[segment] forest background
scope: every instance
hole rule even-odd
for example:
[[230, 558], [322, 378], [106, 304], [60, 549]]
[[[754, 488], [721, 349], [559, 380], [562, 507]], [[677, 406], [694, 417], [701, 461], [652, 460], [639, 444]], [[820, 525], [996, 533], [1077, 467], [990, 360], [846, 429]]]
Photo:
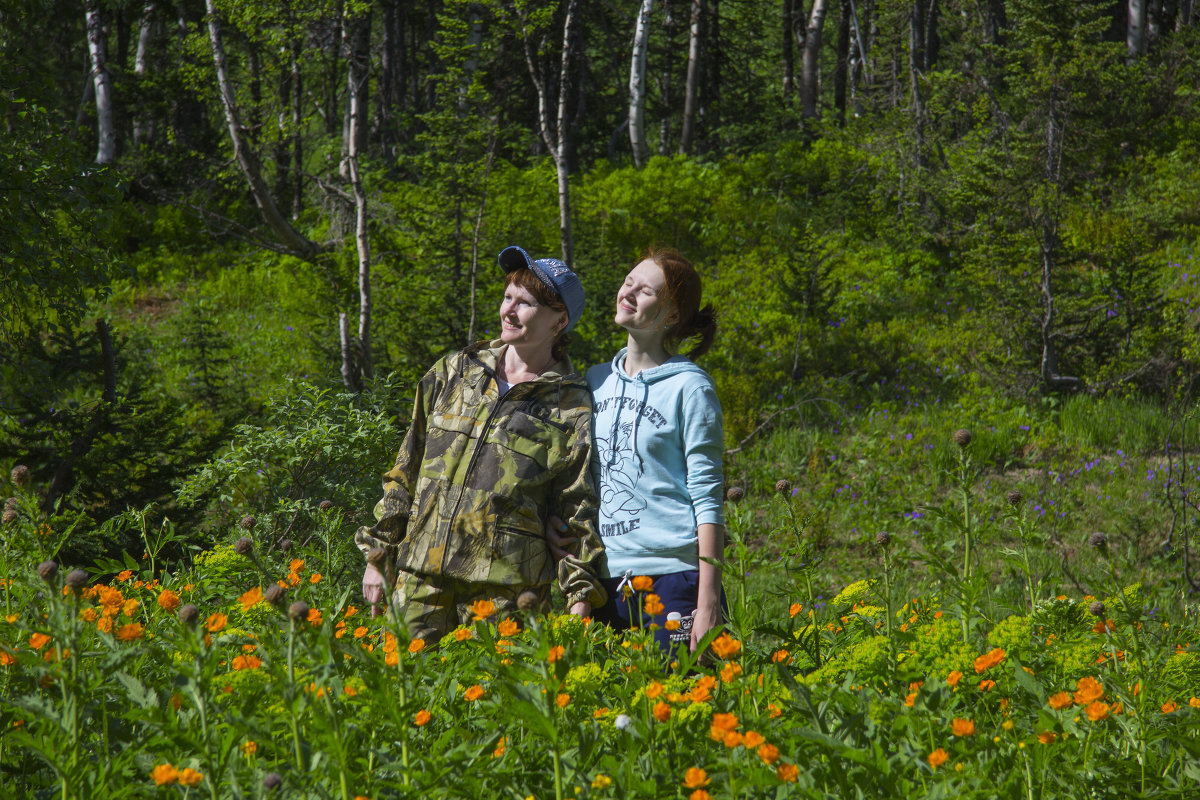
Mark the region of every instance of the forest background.
[[[681, 248], [701, 269], [723, 325], [715, 350], [704, 359], [725, 404], [731, 486], [752, 481], [745, 455], [776, 430], [825, 431], [824, 454], [858, 421], [907, 414], [919, 441], [969, 423], [987, 464], [1002, 471], [1062, 449], [1063, 411], [1084, 419], [1120, 408], [1150, 420], [1144, 452], [1163, 449], [1167, 422], [1185, 420], [1198, 372], [1194, 254], [1200, 217], [1199, 7], [1190, 0], [817, 0], [318, 2], [4, 1], [0, 7], [0, 113], [4, 121], [0, 213], [0, 462], [32, 469], [43, 512], [100, 533], [71, 538], [63, 552], [77, 563], [139, 547], [129, 513], [186, 524], [195, 544], [249, 512], [273, 515], [277, 540], [315, 518], [320, 500], [335, 500], [355, 522], [366, 517], [405, 423], [410, 386], [438, 355], [491, 334], [500, 277], [493, 255], [509, 243], [566, 259], [582, 276], [590, 301], [572, 350], [581, 367], [608, 358], [621, 343], [606, 302], [643, 247], [657, 242]], [[759, 482], [819, 469], [818, 448], [804, 447], [789, 464], [768, 458]], [[1091, 434], [1116, 447], [1117, 427], [1100, 421]]]

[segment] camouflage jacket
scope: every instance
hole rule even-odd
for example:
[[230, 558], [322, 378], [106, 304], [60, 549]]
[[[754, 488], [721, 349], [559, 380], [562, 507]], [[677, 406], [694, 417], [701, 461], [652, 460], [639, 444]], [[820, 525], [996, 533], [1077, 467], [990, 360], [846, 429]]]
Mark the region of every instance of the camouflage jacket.
[[[582, 599], [599, 608], [606, 596], [598, 580], [604, 551], [596, 530], [597, 499], [589, 464], [592, 450], [592, 400], [585, 381], [565, 361], [554, 364], [536, 380], [512, 386], [501, 398], [494, 370], [504, 345], [498, 341], [481, 343], [438, 360], [418, 384], [412, 421], [393, 468], [384, 475], [384, 495], [375, 508], [376, 526], [359, 528], [354, 539], [363, 553], [384, 546], [394, 567], [419, 575], [444, 576], [469, 582], [538, 587], [557, 579], [569, 605]], [[556, 565], [543, 535], [547, 515], [556, 514], [569, 525], [567, 535], [579, 538], [577, 549]]]

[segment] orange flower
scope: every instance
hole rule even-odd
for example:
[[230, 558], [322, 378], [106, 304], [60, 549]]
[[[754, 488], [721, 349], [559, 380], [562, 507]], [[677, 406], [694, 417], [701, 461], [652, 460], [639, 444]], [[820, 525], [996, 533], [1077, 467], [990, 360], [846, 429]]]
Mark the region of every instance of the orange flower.
[[178, 781], [181, 786], [191, 787], [199, 784], [203, 778], [203, 774], [191, 768], [186, 768], [179, 772]]
[[1074, 694], [1074, 701], [1080, 705], [1087, 705], [1104, 697], [1105, 692], [1100, 682], [1093, 677], [1089, 676], [1081, 679], [1077, 682], [1077, 690]]
[[780, 757], [780, 753], [777, 747], [771, 744], [767, 743], [759, 746], [756, 751], [761, 760], [768, 765], [775, 763]]
[[89, 623], [95, 622], [97, 618], [97, 612], [95, 608], [85, 608], [80, 611], [80, 618]]
[[547, 661], [550, 663], [555, 663], [561, 659], [565, 652], [565, 648], [560, 645], [555, 645], [550, 648], [547, 657]]
[[491, 600], [483, 599], [475, 601], [472, 605], [471, 609], [474, 621], [481, 621], [492, 615], [495, 611], [495, 605]]
[[260, 586], [256, 586], [242, 594], [239, 598], [239, 602], [242, 604], [243, 610], [248, 611], [263, 599], [263, 593]]
[[569, 694], [565, 693], [559, 693], [555, 699], [555, 705], [561, 709], [566, 708], [569, 704], [571, 699]]
[[227, 616], [219, 612], [215, 612], [208, 617], [205, 626], [207, 631], [211, 633], [221, 632], [227, 624]]
[[710, 781], [705, 770], [697, 767], [689, 767], [686, 772], [682, 784], [686, 789], [698, 789], [709, 785]]
[[975, 726], [972, 720], [959, 718], [955, 717], [952, 721], [952, 733], [956, 736], [961, 737], [972, 736], [975, 732]]
[[49, 642], [51, 638], [48, 634], [36, 632], [30, 636], [29, 643], [35, 650], [39, 650]]
[[469, 702], [477, 700], [485, 694], [485, 691], [478, 683], [468, 688], [464, 693], [464, 699]]
[[782, 714], [782, 708], [776, 704], [770, 703], [768, 706], [769, 717], [774, 718], [779, 718]]
[[1194, 696], [1189, 699], [1189, 706], [1195, 708], [1200, 708], [1200, 698]]
[[985, 679], [980, 682], [978, 687], [980, 691], [985, 692], [990, 690], [996, 686], [995, 680]]
[[16, 662], [16, 658], [6, 651], [0, 650], [0, 666], [8, 666]]
[[246, 757], [252, 756], [257, 752], [258, 746], [254, 740], [246, 740], [240, 747], [241, 750]]
[[766, 741], [762, 735], [754, 731], [747, 731], [744, 738], [744, 745], [748, 750], [757, 748]]
[[1055, 742], [1058, 737], [1056, 733], [1052, 731], [1042, 731], [1037, 734], [1037, 740], [1042, 744], [1049, 744]]
[[431, 714], [427, 709], [419, 710], [414, 717], [413, 724], [419, 727], [426, 725], [431, 719]]
[[113, 628], [112, 619], [107, 616], [103, 616], [96, 620], [96, 627], [98, 631], [105, 633], [111, 633]]
[[722, 668], [721, 675], [721, 680], [725, 683], [730, 683], [738, 677], [743, 672], [741, 665], [735, 662], [729, 662]]
[[666, 722], [671, 718], [672, 710], [669, 704], [660, 701], [653, 706], [652, 712], [655, 719], [661, 722]]
[[352, 606], [348, 606], [344, 612], [344, 617], [349, 618], [357, 614], [358, 610], [357, 608], [351, 605]]
[[360, 626], [354, 630], [353, 634], [355, 639], [361, 639], [369, 633], [369, 629], [364, 626]]
[[779, 649], [772, 654], [772, 663], [782, 663], [787, 664], [791, 663], [792, 658], [788, 650], [784, 649]]
[[501, 736], [493, 752], [492, 757], [497, 758], [502, 757], [506, 751], [506, 737]]
[[1167, 714], [1171, 713], [1177, 710], [1180, 707], [1173, 700], [1169, 700], [1163, 704], [1161, 708], [1162, 713]]
[[1051, 696], [1047, 701], [1049, 706], [1054, 710], [1062, 710], [1072, 705], [1073, 701], [1072, 694], [1062, 691]]
[[711, 695], [711, 690], [706, 686], [695, 686], [687, 695], [687, 699], [694, 703], [703, 703], [710, 699]]
[[953, 670], [947, 677], [947, 683], [950, 687], [955, 688], [963, 676], [963, 673], [957, 670]]
[[169, 589], [165, 589], [158, 595], [157, 604], [164, 610], [170, 613], [178, 609], [181, 603], [181, 599], [177, 593]]
[[738, 718], [735, 714], [729, 713], [715, 713], [712, 718], [711, 726], [722, 731], [727, 731], [736, 729], [739, 724]]
[[743, 744], [744, 740], [744, 736], [740, 732], [734, 731], [726, 731], [722, 739], [724, 746], [730, 749], [733, 749]]
[[143, 634], [143, 625], [136, 623], [129, 623], [121, 626], [117, 631], [116, 638], [120, 641], [133, 641], [141, 638]]
[[918, 696], [918, 692], [912, 692], [907, 694], [904, 702], [907, 707], [913, 707]]
[[238, 655], [231, 661], [231, 666], [234, 671], [251, 670], [260, 668], [262, 664], [261, 659], [253, 655]]
[[304, 560], [298, 558], [290, 561], [289, 566], [289, 572], [297, 572], [303, 568], [305, 564]]
[[506, 618], [499, 623], [498, 628], [499, 635], [503, 637], [510, 637], [514, 636], [520, 631], [520, 627], [518, 623], [510, 618]]
[[420, 652], [425, 646], [425, 640], [422, 638], [416, 638], [411, 640], [408, 646], [408, 653], [413, 654]]
[[461, 642], [472, 637], [472, 631], [466, 628], [460, 627], [455, 630], [453, 634], [454, 637], [457, 642]]
[[928, 757], [928, 761], [931, 767], [935, 769], [939, 767], [947, 761], [949, 757], [947, 751], [939, 747], [932, 752]]
[[307, 617], [307, 621], [315, 627], [320, 626], [323, 622], [323, 616], [321, 610], [318, 608], [310, 608]]
[[1108, 718], [1111, 709], [1107, 703], [1098, 700], [1089, 704], [1085, 710], [1087, 715], [1091, 721], [1096, 722]]
[[803, 609], [802, 604], [798, 603], [792, 603], [789, 608], [789, 616], [794, 618]]
[[133, 616], [140, 604], [138, 600], [134, 599], [127, 599], [122, 606], [122, 612], [127, 616]]
[[679, 629], [680, 625], [679, 620], [668, 618], [664, 623], [664, 628], [669, 631], [674, 631]]
[[688, 800], [712, 800], [712, 796], [705, 789], [696, 789], [688, 796]]
[[1006, 657], [1006, 652], [1001, 648], [995, 648], [987, 653], [976, 658], [974, 662], [975, 672], [982, 673], [988, 669], [1002, 662]]
[[644, 592], [648, 592], [652, 591], [654, 582], [650, 576], [635, 576], [631, 582], [632, 587], [635, 591]]
[[343, 693], [349, 697], [354, 697], [358, 694], [358, 690], [354, 686], [346, 685], [343, 689]]
[[120, 582], [126, 582], [132, 577], [133, 573], [131, 570], [124, 570], [117, 575], [117, 580]]
[[741, 651], [742, 647], [741, 642], [735, 639], [731, 638], [728, 634], [723, 632], [712, 644], [713, 651], [722, 659], [727, 659], [737, 655]]
[[169, 764], [160, 764], [155, 766], [151, 772], [151, 777], [157, 786], [170, 785], [179, 781], [179, 773], [173, 765]]
[[321, 573], [314, 573], [310, 576], [309, 580], [311, 584], [315, 585], [320, 583], [323, 577]]
[[646, 615], [653, 616], [661, 615], [666, 610], [660, 598], [657, 594], [649, 594], [645, 596], [644, 605], [644, 611]]
[[784, 763], [777, 768], [777, 776], [779, 780], [786, 782], [794, 782], [798, 779], [799, 773], [798, 765]]

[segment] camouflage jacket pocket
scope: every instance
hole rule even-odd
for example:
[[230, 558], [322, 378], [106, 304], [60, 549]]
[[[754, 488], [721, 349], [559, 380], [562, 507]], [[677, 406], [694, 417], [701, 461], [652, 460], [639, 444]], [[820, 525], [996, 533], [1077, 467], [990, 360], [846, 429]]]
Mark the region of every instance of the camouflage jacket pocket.
[[498, 525], [494, 531], [491, 546], [492, 562], [487, 582], [513, 585], [536, 586], [547, 584], [555, 579], [554, 570], [546, 542], [540, 533], [536, 535], [507, 525]]

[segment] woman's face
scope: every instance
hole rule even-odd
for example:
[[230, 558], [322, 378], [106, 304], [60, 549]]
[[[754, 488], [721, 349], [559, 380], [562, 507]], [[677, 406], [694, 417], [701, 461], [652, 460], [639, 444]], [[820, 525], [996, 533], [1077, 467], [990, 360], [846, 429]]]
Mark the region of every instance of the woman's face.
[[637, 331], [648, 332], [664, 330], [674, 322], [676, 315], [665, 293], [666, 280], [662, 269], [654, 261], [647, 259], [636, 265], [628, 274], [617, 295], [615, 323], [631, 332]]
[[531, 349], [544, 348], [548, 354], [558, 333], [566, 325], [567, 313], [539, 304], [530, 292], [517, 284], [509, 284], [505, 289], [504, 297], [500, 306], [501, 340], [508, 344]]

